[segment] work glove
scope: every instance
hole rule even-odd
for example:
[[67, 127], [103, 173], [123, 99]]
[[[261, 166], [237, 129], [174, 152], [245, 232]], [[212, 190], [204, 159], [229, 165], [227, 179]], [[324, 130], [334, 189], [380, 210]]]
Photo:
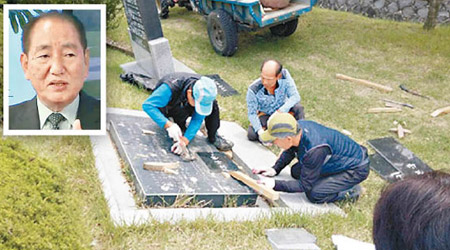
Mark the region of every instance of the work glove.
[[183, 148], [187, 146], [183, 143], [184, 142], [180, 140], [180, 141], [175, 142], [171, 147], [171, 152], [177, 155], [181, 155], [183, 152]]
[[176, 123], [172, 123], [171, 126], [166, 129], [168, 133], [168, 135], [173, 141], [177, 142], [182, 135], [182, 132], [180, 128]]
[[259, 184], [261, 184], [271, 189], [273, 189], [275, 186], [275, 179], [271, 178], [263, 178], [259, 180], [257, 180], [258, 185]]
[[255, 174], [260, 174], [264, 176], [271, 177], [275, 176], [276, 174], [276, 172], [274, 168], [268, 168], [266, 169], [252, 169], [252, 173]]
[[261, 136], [261, 135], [264, 131], [265, 130], [261, 129], [257, 131], [259, 142], [260, 140], [261, 144], [267, 147], [273, 146], [272, 145], [272, 143], [270, 142], [266, 142], [262, 141]]

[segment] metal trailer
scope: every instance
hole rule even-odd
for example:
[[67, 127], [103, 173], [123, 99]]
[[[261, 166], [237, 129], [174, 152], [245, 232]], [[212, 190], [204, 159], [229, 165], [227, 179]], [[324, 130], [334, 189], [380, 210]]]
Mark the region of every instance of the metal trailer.
[[317, 0], [291, 0], [288, 6], [282, 9], [278, 9], [264, 8], [259, 0], [190, 0], [192, 7], [198, 12], [206, 17], [207, 21], [207, 28], [210, 41], [215, 51], [219, 54], [225, 56], [232, 56], [236, 51], [238, 47], [238, 31], [253, 31], [263, 28], [268, 27], [273, 35], [280, 36], [288, 36], [294, 33], [298, 24], [298, 17], [303, 14], [311, 11]]

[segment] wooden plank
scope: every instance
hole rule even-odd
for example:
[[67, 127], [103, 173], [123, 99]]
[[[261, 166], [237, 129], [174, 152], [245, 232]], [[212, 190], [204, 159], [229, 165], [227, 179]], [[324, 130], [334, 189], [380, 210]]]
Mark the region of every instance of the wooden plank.
[[166, 169], [175, 169], [179, 167], [179, 162], [170, 162], [166, 163], [162, 162], [145, 162], [143, 166], [144, 169], [148, 170], [159, 171], [163, 171]]
[[414, 106], [408, 103], [404, 103], [400, 102], [387, 99], [381, 99], [386, 102], [386, 106], [389, 102], [391, 104], [407, 107], [413, 109], [414, 109]]
[[150, 130], [142, 129], [142, 133], [145, 134], [150, 135], [154, 135], [157, 133], [155, 132]]
[[274, 201], [279, 199], [279, 193], [263, 185], [258, 184], [256, 181], [247, 175], [239, 171], [230, 171], [229, 174], [234, 178], [242, 182], [253, 189], [264, 197], [271, 201]]
[[390, 87], [386, 86], [376, 83], [361, 79], [359, 79], [348, 76], [341, 74], [336, 74], [336, 78], [353, 82], [364, 86], [376, 89], [382, 91], [388, 92], [392, 92], [394, 90]]
[[400, 108], [401, 110], [402, 106], [397, 104], [386, 102], [385, 101], [385, 106], [391, 108]]
[[[410, 130], [403, 128], [403, 132], [406, 134], [411, 134], [412, 133], [411, 130]], [[398, 130], [398, 128], [390, 128], [389, 131], [392, 132], [397, 132]]]
[[435, 117], [449, 113], [450, 113], [450, 106], [446, 106], [448, 107], [445, 107], [438, 109], [431, 113], [431, 116], [434, 117]]
[[379, 108], [370, 108], [368, 111], [368, 113], [388, 113], [401, 112], [402, 110], [401, 108], [385, 107], [381, 107]]
[[397, 129], [398, 136], [399, 138], [403, 138], [405, 134], [403, 128], [400, 124], [398, 124]]

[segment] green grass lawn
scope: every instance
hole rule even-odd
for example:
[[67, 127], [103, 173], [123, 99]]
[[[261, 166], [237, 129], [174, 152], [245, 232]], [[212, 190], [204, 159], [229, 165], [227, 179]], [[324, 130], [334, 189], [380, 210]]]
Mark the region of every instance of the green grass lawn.
[[[222, 57], [215, 54], [210, 45], [206, 30], [206, 21], [199, 15], [179, 8], [171, 9], [170, 18], [162, 21], [164, 35], [168, 39], [174, 56], [199, 73], [204, 74], [218, 74], [240, 92], [238, 96], [219, 98], [222, 119], [234, 121], [247, 127], [245, 94], [248, 86], [259, 74], [260, 63], [267, 58], [275, 58], [281, 61], [296, 81], [308, 119], [312, 119], [339, 130], [348, 129], [355, 140], [367, 146], [366, 140], [393, 135], [389, 131], [395, 121], [402, 122], [412, 133], [399, 141], [434, 169], [450, 171], [450, 115], [434, 118], [429, 115], [433, 110], [450, 104], [450, 26], [440, 27], [430, 32], [423, 31], [421, 25], [370, 19], [348, 13], [336, 12], [317, 8], [300, 19], [297, 32], [286, 38], [273, 38], [268, 30], [240, 34], [239, 49], [233, 57]], [[279, 214], [270, 219], [241, 223], [234, 222], [222, 223], [209, 219], [174, 224], [153, 222], [143, 226], [113, 227], [94, 164], [94, 159], [88, 137], [12, 137], [0, 140], [0, 199], [0, 249], [254, 249], [270, 249], [263, 230], [276, 227], [302, 227], [317, 236], [321, 249], [332, 249], [331, 234], [340, 234], [370, 242], [373, 207], [385, 183], [373, 172], [363, 184], [366, 192], [356, 204], [338, 204], [348, 216], [326, 215], [315, 217]], [[141, 109], [141, 104], [148, 96], [147, 92], [119, 81], [120, 65], [134, 59], [110, 48], [107, 52], [107, 106], [135, 109]], [[368, 108], [384, 106], [381, 97], [413, 104], [417, 108], [392, 114], [366, 114]], [[390, 86], [395, 90], [388, 94], [335, 79], [336, 72]], [[120, 28], [107, 35], [114, 40], [129, 43], [125, 20], [122, 16]], [[428, 100], [405, 93], [398, 88], [399, 83], [433, 98]]]

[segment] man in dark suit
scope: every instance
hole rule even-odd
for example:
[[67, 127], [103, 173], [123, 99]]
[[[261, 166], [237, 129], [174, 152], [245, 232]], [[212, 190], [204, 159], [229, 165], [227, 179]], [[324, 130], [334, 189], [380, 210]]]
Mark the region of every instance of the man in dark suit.
[[21, 64], [25, 74], [25, 78], [30, 81], [37, 94], [34, 98], [28, 101], [9, 107], [9, 129], [51, 129], [55, 130], [64, 129], [100, 129], [100, 101], [88, 95], [81, 90], [89, 72], [89, 51], [84, 28], [81, 22], [75, 17], [69, 14], [54, 12], [50, 12], [33, 19], [25, 26], [22, 38], [23, 53], [20, 58]]
[[[41, 129], [38, 109], [37, 106], [37, 98], [35, 97], [30, 100], [17, 105], [10, 106], [9, 110], [10, 114], [9, 119], [9, 123], [10, 129], [26, 129], [37, 130]], [[100, 101], [88, 95], [84, 91], [80, 91], [80, 100], [77, 113], [76, 119], [84, 122], [79, 124], [83, 129], [92, 130], [92, 129], [96, 130], [100, 129]], [[77, 125], [75, 124], [74, 129]]]

